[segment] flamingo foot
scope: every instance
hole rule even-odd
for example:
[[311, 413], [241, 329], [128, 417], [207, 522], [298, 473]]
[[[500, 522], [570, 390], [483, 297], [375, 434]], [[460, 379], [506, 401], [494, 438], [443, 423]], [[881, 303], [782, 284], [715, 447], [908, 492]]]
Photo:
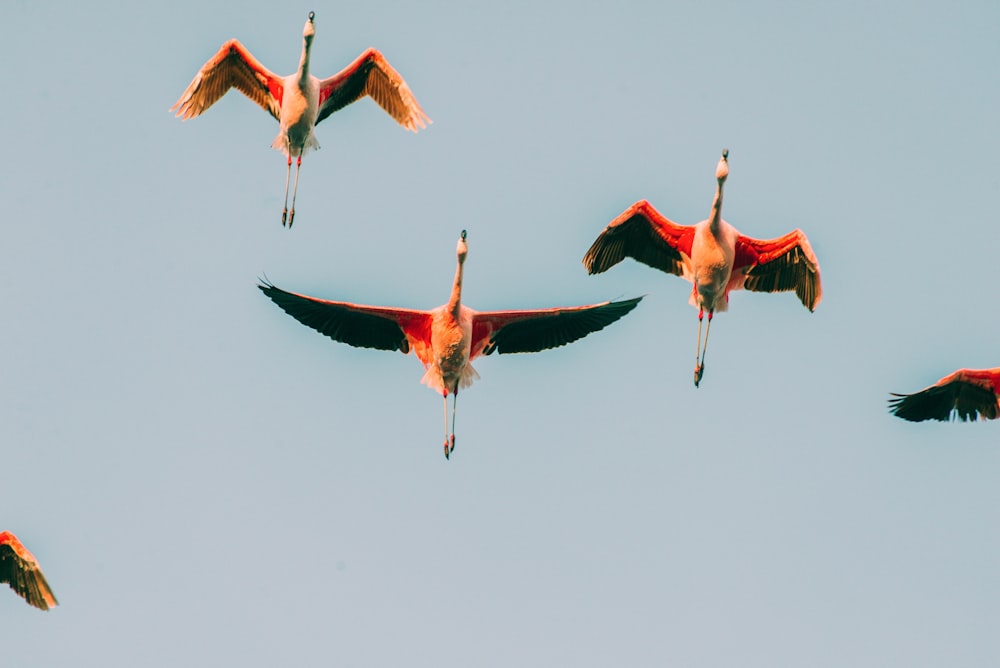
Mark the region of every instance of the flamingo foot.
[[444, 454], [446, 458], [446, 459], [450, 459], [450, 456], [449, 443], [447, 439], [444, 443]]
[[282, 220], [281, 220], [283, 227], [286, 226], [287, 217], [288, 213], [288, 209], [286, 207], [283, 211], [282, 216]]
[[293, 207], [290, 212], [289, 218], [288, 221], [288, 227], [290, 230], [293, 224], [295, 214], [295, 210]]
[[448, 452], [453, 452], [455, 448], [455, 436], [456, 435], [452, 434], [450, 440], [450, 451]]
[[705, 368], [705, 364], [700, 364], [695, 367], [694, 374], [694, 383], [697, 389], [702, 378]]

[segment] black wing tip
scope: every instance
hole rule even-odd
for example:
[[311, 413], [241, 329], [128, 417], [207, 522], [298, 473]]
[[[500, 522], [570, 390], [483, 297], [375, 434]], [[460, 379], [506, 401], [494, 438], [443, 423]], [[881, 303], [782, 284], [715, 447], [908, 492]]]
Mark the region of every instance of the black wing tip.
[[891, 398], [888, 401], [888, 410], [890, 414], [905, 420], [912, 422], [919, 422], [931, 419], [930, 416], [915, 413], [912, 408], [911, 403], [907, 401], [915, 395], [909, 394], [890, 393]]
[[890, 393], [888, 409], [890, 414], [910, 422], [936, 421], [941, 422], [972, 422], [990, 420], [1000, 417], [1000, 413], [994, 404], [975, 404], [971, 405], [961, 402], [957, 402], [952, 398], [942, 401], [942, 388], [933, 387], [927, 390], [911, 394]]
[[[621, 319], [635, 308], [645, 295], [618, 301], [610, 301], [569, 309], [573, 314], [563, 313], [561, 317], [569, 317], [570, 321], [562, 321], [561, 333], [553, 335], [546, 334], [544, 339], [537, 336], [539, 330], [533, 327], [530, 320], [507, 325], [493, 335], [483, 354], [487, 355], [495, 352], [502, 354], [532, 353], [562, 347], [602, 330]], [[580, 322], [591, 321], [581, 327]]]
[[910, 422], [922, 422], [931, 420], [942, 421], [951, 421], [953, 411], [950, 403], [942, 413], [941, 407], [934, 402], [934, 398], [925, 391], [910, 394], [890, 393], [891, 397], [888, 401], [888, 411], [894, 416]]
[[45, 579], [43, 574], [40, 571], [36, 573], [37, 577], [37, 581], [32, 583], [34, 586], [28, 588], [28, 590], [23, 592], [15, 589], [15, 592], [24, 599], [26, 603], [40, 610], [47, 611], [59, 605], [59, 603]]
[[278, 293], [284, 293], [287, 292], [273, 284], [265, 274], [263, 277], [258, 277], [258, 283], [256, 287], [269, 297]]
[[610, 227], [604, 230], [594, 242], [583, 258], [582, 262], [589, 275], [603, 273], [620, 262], [624, 259], [624, 253], [617, 257], [611, 256], [612, 249], [607, 247], [604, 239], [611, 229]]
[[619, 307], [622, 316], [630, 312], [637, 307], [637, 305], [648, 295], [644, 294], [637, 297], [616, 301], [608, 301], [609, 306], [613, 305]]
[[595, 275], [605, 273], [618, 262], [608, 263], [601, 263], [593, 262], [589, 265], [585, 264], [589, 276], [590, 275]]

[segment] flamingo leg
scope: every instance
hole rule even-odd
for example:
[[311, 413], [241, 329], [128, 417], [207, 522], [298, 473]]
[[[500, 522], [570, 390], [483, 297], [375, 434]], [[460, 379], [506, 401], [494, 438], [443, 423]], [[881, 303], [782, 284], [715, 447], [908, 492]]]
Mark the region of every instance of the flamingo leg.
[[453, 394], [452, 411], [452, 420], [449, 455], [454, 450], [455, 444], [455, 418], [457, 407], [457, 400], [458, 388], [457, 384]]
[[295, 203], [299, 178], [299, 175], [302, 159], [301, 153], [297, 158], [296, 176], [294, 184], [292, 199], [292, 205], [288, 222], [289, 230], [292, 226], [295, 213]]
[[699, 361], [699, 356], [701, 352], [701, 339], [704, 311], [702, 307], [699, 307], [698, 318], [699, 323], [698, 330], [698, 336], [696, 346], [696, 351], [694, 377], [695, 386], [697, 387], [700, 381], [703, 369]]
[[708, 323], [706, 327], [704, 346], [701, 350], [701, 355], [700, 360], [696, 366], [694, 383], [697, 388], [704, 373], [705, 367], [704, 360], [712, 320], [714, 314], [714, 310], [710, 310], [708, 314]]
[[292, 160], [291, 153], [289, 153], [287, 163], [286, 180], [285, 193], [284, 208], [282, 216], [282, 225], [285, 227], [288, 213], [288, 190], [290, 177], [290, 173]]
[[443, 395], [444, 403], [444, 421], [445, 433], [444, 452], [446, 459], [450, 459], [449, 441], [448, 422], [448, 405], [447, 398], [448, 394], [446, 390]]

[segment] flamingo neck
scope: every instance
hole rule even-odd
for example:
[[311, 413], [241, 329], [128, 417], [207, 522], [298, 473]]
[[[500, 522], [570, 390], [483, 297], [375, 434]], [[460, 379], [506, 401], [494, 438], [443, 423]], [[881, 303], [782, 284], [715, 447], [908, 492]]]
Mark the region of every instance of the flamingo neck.
[[724, 181], [719, 181], [717, 187], [716, 193], [713, 202], [709, 221], [710, 227], [713, 233], [717, 233], [719, 231], [721, 224], [721, 212], [723, 197], [723, 185]]
[[461, 295], [463, 275], [463, 262], [460, 258], [458, 262], [451, 295], [448, 303], [447, 308], [454, 318], [458, 319], [461, 306]]
[[298, 70], [300, 86], [304, 86], [308, 83], [309, 77], [309, 63], [312, 39], [309, 36], [303, 39], [303, 49]]

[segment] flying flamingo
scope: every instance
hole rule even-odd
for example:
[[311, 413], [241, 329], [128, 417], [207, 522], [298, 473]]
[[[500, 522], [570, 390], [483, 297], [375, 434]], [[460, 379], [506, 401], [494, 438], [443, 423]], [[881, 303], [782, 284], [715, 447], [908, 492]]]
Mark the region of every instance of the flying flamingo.
[[45, 610], [58, 604], [34, 556], [22, 544], [15, 535], [4, 530], [0, 535], [0, 583], [5, 582], [30, 605]]
[[[710, 326], [715, 311], [727, 311], [729, 292], [740, 288], [761, 292], [795, 291], [802, 303], [813, 312], [822, 297], [819, 264], [804, 233], [797, 229], [786, 235], [772, 240], [757, 240], [743, 235], [721, 218], [723, 185], [728, 175], [728, 150], [723, 150], [716, 172], [717, 186], [710, 217], [694, 226], [681, 226], [665, 218], [645, 200], [638, 201], [611, 222], [595, 241], [582, 260], [589, 274], [604, 272], [628, 256], [657, 269], [680, 276], [693, 283], [690, 303], [698, 308], [699, 323], [694, 375], [694, 385], [699, 386], [705, 368], [704, 360]], [[702, 322], [707, 310], [708, 323], [702, 348]]]
[[[184, 120], [199, 116], [234, 86], [279, 121], [279, 132], [271, 146], [287, 155], [287, 163], [283, 225], [292, 226], [295, 213], [295, 200], [302, 157], [309, 149], [318, 149], [319, 145], [313, 132], [314, 126], [336, 111], [368, 94], [404, 128], [415, 132], [431, 123], [403, 79], [378, 50], [370, 47], [337, 75], [321, 80], [309, 73], [310, 50], [314, 35], [314, 12], [310, 12], [303, 30], [303, 48], [298, 70], [285, 78], [276, 75], [265, 67], [236, 39], [230, 39], [202, 67], [171, 110]], [[298, 158], [291, 211], [288, 210], [288, 190], [292, 157]]]
[[948, 421], [955, 415], [962, 421], [981, 419], [995, 419], [1000, 417], [1000, 368], [980, 369], [960, 369], [922, 390], [912, 394], [892, 394], [893, 398], [889, 400], [890, 412], [899, 417], [914, 422], [929, 420]]
[[[463, 229], [457, 245], [457, 267], [450, 299], [446, 304], [429, 311], [369, 306], [324, 300], [285, 291], [264, 280], [258, 286], [274, 303], [300, 322], [333, 339], [353, 346], [414, 353], [427, 369], [421, 382], [444, 396], [445, 455], [448, 459], [455, 446], [455, 406], [459, 389], [469, 387], [478, 376], [470, 361], [493, 352], [506, 353], [535, 352], [564, 345], [599, 330], [616, 321], [633, 309], [643, 297], [585, 306], [530, 310], [478, 312], [461, 303], [463, 268], [467, 254], [466, 233]], [[450, 439], [448, 427], [448, 393], [453, 395]]]

